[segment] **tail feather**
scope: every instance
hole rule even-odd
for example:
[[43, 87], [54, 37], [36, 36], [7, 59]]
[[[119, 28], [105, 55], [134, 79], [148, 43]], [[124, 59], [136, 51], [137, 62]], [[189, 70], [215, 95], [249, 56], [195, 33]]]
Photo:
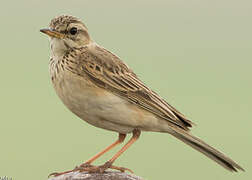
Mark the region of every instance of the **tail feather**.
[[243, 168], [231, 159], [219, 151], [205, 143], [205, 142], [196, 137], [181, 129], [175, 128], [171, 128], [174, 130], [170, 133], [174, 136], [190, 146], [196, 150], [202, 153], [222, 166], [228, 170], [232, 172], [237, 172], [238, 169], [244, 171], [245, 171]]

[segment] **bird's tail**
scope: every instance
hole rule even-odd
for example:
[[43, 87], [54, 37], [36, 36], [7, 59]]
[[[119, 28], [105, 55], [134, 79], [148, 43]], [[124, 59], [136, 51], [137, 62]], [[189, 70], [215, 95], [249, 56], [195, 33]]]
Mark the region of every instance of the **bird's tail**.
[[231, 159], [219, 151], [205, 143], [205, 142], [196, 137], [192, 135], [188, 132], [184, 130], [176, 128], [172, 128], [172, 132], [170, 132], [171, 134], [185, 143], [192, 147], [196, 150], [202, 153], [222, 166], [228, 170], [232, 172], [237, 172], [237, 169], [244, 171], [244, 169], [239, 165]]

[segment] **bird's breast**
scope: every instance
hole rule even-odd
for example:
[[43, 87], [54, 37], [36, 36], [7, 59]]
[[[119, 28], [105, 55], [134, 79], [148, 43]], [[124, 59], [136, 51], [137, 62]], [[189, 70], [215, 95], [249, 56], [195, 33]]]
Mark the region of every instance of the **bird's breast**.
[[83, 76], [79, 76], [75, 74], [66, 71], [62, 71], [57, 74], [57, 78], [53, 79], [53, 84], [57, 94], [66, 106], [75, 114], [82, 119], [91, 124], [97, 127], [122, 133], [127, 133], [131, 132], [134, 128], [138, 128], [143, 130], [152, 131], [160, 131], [159, 126], [163, 124], [163, 122], [151, 113], [131, 103], [125, 99], [121, 97], [115, 95], [109, 91], [105, 89], [99, 87], [95, 85]]
[[54, 78], [53, 83], [55, 90], [57, 94], [65, 105], [75, 114], [82, 119], [93, 125], [101, 128], [115, 131], [125, 133], [132, 132], [133, 128], [128, 126], [124, 121], [125, 117], [127, 117], [122, 115], [129, 115], [131, 114], [128, 110], [127, 106], [128, 102], [121, 98], [116, 96], [111, 93], [96, 86], [83, 77], [67, 72], [62, 72], [57, 74], [57, 78]]

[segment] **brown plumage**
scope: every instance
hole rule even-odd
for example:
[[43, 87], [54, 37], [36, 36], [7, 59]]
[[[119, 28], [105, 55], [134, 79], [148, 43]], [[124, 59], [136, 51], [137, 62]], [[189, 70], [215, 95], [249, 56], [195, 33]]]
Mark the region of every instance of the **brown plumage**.
[[[244, 170], [243, 168], [222, 153], [190, 134], [189, 129], [194, 124], [177, 110], [144, 84], [130, 68], [118, 57], [109, 51], [96, 44], [90, 37], [84, 24], [77, 18], [70, 16], [61, 16], [52, 20], [50, 24], [50, 29], [40, 30], [51, 37], [51, 41], [52, 57], [50, 63], [50, 71], [54, 87], [57, 93], [65, 105], [74, 113], [82, 119], [93, 125], [101, 128], [118, 132], [120, 134], [118, 140], [103, 151], [92, 158], [81, 166], [82, 170], [103, 172], [107, 168], [113, 168], [112, 164], [119, 155], [127, 149], [140, 135], [140, 131], [152, 131], [169, 133], [180, 140], [202, 153], [230, 171]], [[133, 138], [115, 156], [102, 166], [96, 167], [87, 167], [92, 162], [117, 144], [122, 142], [127, 134], [133, 131]]]
[[90, 79], [94, 81], [95, 84], [110, 91], [119, 96], [124, 98], [132, 103], [133, 103], [144, 109], [153, 113], [158, 116], [183, 129], [188, 130], [188, 127], [192, 127], [192, 122], [188, 120], [178, 111], [166, 102], [159, 96], [142, 83], [128, 66], [119, 59], [118, 57], [107, 50], [96, 45], [92, 48], [88, 48], [80, 49], [81, 53], [79, 57], [78, 57], [82, 67], [84, 72], [87, 74]]

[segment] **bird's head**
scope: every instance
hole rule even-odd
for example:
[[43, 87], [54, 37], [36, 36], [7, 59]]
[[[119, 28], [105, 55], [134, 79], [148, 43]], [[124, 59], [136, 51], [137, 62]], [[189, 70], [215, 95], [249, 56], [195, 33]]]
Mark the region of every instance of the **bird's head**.
[[86, 27], [78, 18], [71, 16], [66, 15], [62, 15], [51, 20], [49, 27], [49, 28], [39, 30], [41, 31], [41, 32], [46, 34], [50, 37], [50, 41], [52, 53], [55, 56], [61, 56], [65, 54], [68, 51], [75, 48], [79, 48], [84, 46], [90, 43], [92, 41], [91, 40]]

